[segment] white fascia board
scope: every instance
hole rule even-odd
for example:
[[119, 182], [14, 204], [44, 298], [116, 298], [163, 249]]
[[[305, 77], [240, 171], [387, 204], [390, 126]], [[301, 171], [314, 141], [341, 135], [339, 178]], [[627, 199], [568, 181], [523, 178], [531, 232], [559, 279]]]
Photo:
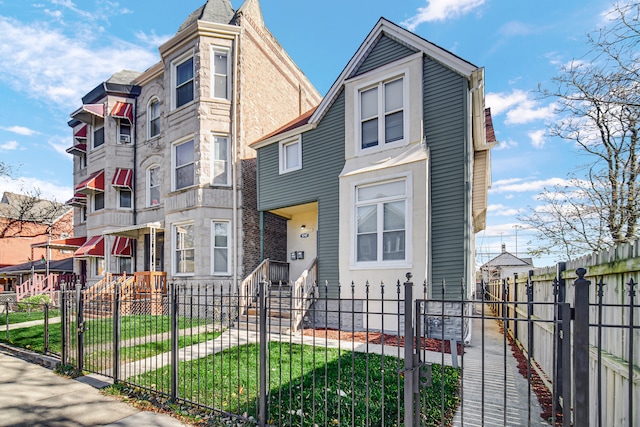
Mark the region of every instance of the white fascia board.
[[281, 133], [277, 134], [273, 136], [258, 142], [248, 145], [255, 150], [259, 149], [277, 142], [297, 136], [303, 133], [313, 129], [318, 125], [314, 123], [309, 123], [291, 130]]

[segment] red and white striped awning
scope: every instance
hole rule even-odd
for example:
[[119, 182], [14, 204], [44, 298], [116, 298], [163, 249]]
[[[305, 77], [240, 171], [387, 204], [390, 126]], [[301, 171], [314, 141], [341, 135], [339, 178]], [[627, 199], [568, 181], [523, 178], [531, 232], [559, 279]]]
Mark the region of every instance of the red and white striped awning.
[[82, 193], [75, 193], [73, 197], [66, 202], [65, 204], [77, 207], [81, 207], [86, 206], [87, 200], [87, 195]]
[[133, 169], [117, 168], [112, 181], [112, 185], [115, 187], [123, 187], [127, 188], [132, 189], [132, 183]]
[[79, 139], [87, 139], [87, 129], [88, 125], [87, 124], [83, 124], [74, 134], [74, 138]]
[[104, 104], [85, 104], [79, 109], [70, 115], [72, 117], [85, 123], [91, 124], [94, 117], [104, 118], [105, 113], [104, 110]]
[[87, 148], [85, 147], [87, 147], [85, 143], [78, 143], [67, 149], [66, 148], [66, 152], [70, 154], [79, 156], [83, 154], [86, 154]]
[[131, 239], [126, 237], [116, 236], [113, 244], [111, 254], [115, 256], [128, 257], [132, 257], [132, 250]]
[[76, 193], [91, 194], [97, 192], [104, 192], [104, 169], [93, 173], [86, 179], [79, 184], [75, 189]]
[[78, 249], [74, 252], [74, 257], [104, 257], [104, 236], [102, 235], [92, 237], [88, 240]]
[[116, 102], [116, 103], [111, 112], [111, 116], [115, 118], [123, 119], [128, 120], [132, 125], [133, 121], [133, 105], [129, 103], [123, 102]]

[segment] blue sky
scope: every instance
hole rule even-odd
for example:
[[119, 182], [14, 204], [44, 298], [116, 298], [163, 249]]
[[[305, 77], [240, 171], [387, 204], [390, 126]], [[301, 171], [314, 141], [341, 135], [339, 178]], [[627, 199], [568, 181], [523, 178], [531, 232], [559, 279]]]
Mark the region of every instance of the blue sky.
[[[546, 128], [554, 119], [552, 100], [540, 100], [534, 92], [539, 86], [550, 87], [552, 77], [559, 74], [560, 66], [587, 53], [586, 34], [605, 24], [604, 13], [611, 8], [611, 2], [602, 0], [563, 1], [461, 0], [323, 0], [261, 0], [265, 24], [322, 94], [326, 92], [377, 21], [382, 16], [415, 32], [422, 37], [485, 69], [486, 105], [492, 109], [494, 126], [500, 145], [493, 150], [492, 169], [493, 186], [489, 194], [488, 228], [477, 236], [478, 262], [483, 263], [499, 253], [501, 243], [505, 243], [509, 251], [527, 257], [526, 248], [535, 245], [533, 231], [518, 228], [517, 214], [537, 205], [536, 196], [543, 188], [563, 181], [569, 171], [586, 161], [571, 143], [548, 137]], [[133, 1], [97, 0], [0, 0], [0, 160], [15, 167], [14, 179], [0, 179], [0, 191], [30, 191], [37, 187], [43, 196], [63, 202], [72, 196], [72, 157], [64, 151], [72, 144], [71, 131], [66, 124], [70, 113], [80, 106], [82, 96], [114, 73], [123, 69], [142, 71], [159, 61], [158, 46], [173, 34], [190, 13], [203, 4], [205, 0], [137, 0]], [[534, 260], [536, 266], [550, 265], [556, 260], [548, 257]], [[232, 0], [233, 7], [238, 9], [243, 0]]]

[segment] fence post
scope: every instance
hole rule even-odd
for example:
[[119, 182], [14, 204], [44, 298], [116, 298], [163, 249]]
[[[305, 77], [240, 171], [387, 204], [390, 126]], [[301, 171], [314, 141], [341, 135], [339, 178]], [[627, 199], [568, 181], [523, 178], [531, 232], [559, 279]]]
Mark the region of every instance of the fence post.
[[[417, 385], [415, 374], [419, 373], [414, 369], [413, 342], [414, 337], [413, 324], [413, 283], [411, 282], [412, 274], [407, 272], [404, 287], [404, 390], [405, 418], [404, 423], [405, 427], [413, 427], [415, 424], [415, 420], [420, 419], [415, 417], [415, 413], [419, 406], [414, 403], [415, 394], [414, 385]], [[442, 338], [444, 342], [444, 333]]]
[[589, 379], [589, 286], [591, 282], [583, 278], [588, 271], [584, 268], [579, 268], [575, 271], [579, 278], [574, 281], [575, 291], [573, 337], [573, 365], [574, 371], [573, 375], [574, 383], [574, 425], [579, 426], [585, 426], [589, 425], [589, 390], [590, 386]]
[[[564, 278], [564, 273], [566, 269], [566, 262], [560, 262], [557, 264], [556, 281], [554, 289], [554, 303], [558, 307], [555, 311], [556, 321], [561, 323], [563, 319], [562, 311], [560, 310], [558, 304], [565, 302], [565, 292], [566, 282]], [[556, 370], [555, 374], [556, 382], [556, 410], [560, 411], [562, 407], [560, 401], [560, 397], [563, 396], [563, 384], [561, 380], [563, 377], [563, 355], [562, 336], [557, 334], [556, 339]], [[567, 364], [567, 368], [570, 369], [570, 364]]]
[[526, 293], [527, 291], [527, 310], [528, 340], [528, 353], [532, 359], [534, 357], [534, 325], [532, 319], [534, 314], [533, 295], [533, 282], [532, 278], [534, 273], [533, 270], [529, 270], [528, 275]]
[[5, 301], [5, 316], [6, 336], [6, 340], [8, 343], [9, 339], [9, 301]]
[[82, 290], [80, 286], [76, 286], [76, 324], [77, 346], [77, 368], [81, 372], [84, 368], [84, 327], [85, 329], [84, 320], [84, 303], [83, 299]]
[[66, 283], [62, 283], [60, 289], [60, 304], [61, 326], [61, 363], [64, 365], [68, 363], [68, 331], [67, 304], [67, 300]]
[[169, 283], [170, 295], [170, 303], [171, 339], [171, 401], [175, 402], [177, 400], [178, 392], [178, 375], [179, 371], [178, 358], [179, 346], [178, 317], [179, 313], [178, 300], [178, 286], [174, 283]]
[[514, 273], [513, 276], [514, 283], [513, 290], [513, 337], [515, 341], [519, 341], [518, 326], [519, 326], [518, 319], [518, 302], [519, 298], [518, 291], [518, 273]]
[[119, 379], [120, 369], [120, 340], [121, 336], [120, 315], [120, 284], [116, 283], [114, 287], [113, 302], [113, 344], [113, 377], [114, 383], [117, 383]]
[[267, 425], [267, 366], [267, 331], [268, 327], [267, 323], [266, 284], [266, 276], [258, 284], [258, 293], [259, 327], [259, 347], [260, 357], [259, 380], [260, 384], [259, 407], [259, 426], [263, 427]]
[[44, 347], [43, 351], [45, 354], [48, 353], [49, 349], [49, 307], [48, 303], [44, 303]]

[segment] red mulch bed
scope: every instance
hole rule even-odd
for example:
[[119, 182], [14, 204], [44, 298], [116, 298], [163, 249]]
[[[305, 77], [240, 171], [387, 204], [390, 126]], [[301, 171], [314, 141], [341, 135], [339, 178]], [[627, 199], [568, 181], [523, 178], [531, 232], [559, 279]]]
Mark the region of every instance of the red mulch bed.
[[[379, 332], [348, 332], [332, 329], [317, 328], [319, 329], [304, 329], [303, 334], [306, 336], [314, 336], [320, 338], [324, 338], [356, 342], [361, 343], [381, 344], [393, 346], [404, 346], [404, 337], [388, 334], [383, 334]], [[441, 340], [430, 338], [421, 338], [421, 344], [420, 349], [437, 352], [442, 352], [443, 344]], [[450, 341], [444, 341], [444, 353], [451, 354]], [[464, 348], [462, 344], [457, 344], [458, 355], [462, 354]]]
[[[541, 417], [545, 420], [551, 422], [554, 409], [552, 392], [548, 389], [532, 365], [530, 372], [530, 378], [531, 388], [537, 397], [542, 409]], [[527, 378], [528, 360], [510, 334], [507, 334], [512, 353], [518, 364], [517, 366], [520, 373], [524, 378]], [[558, 410], [555, 415], [556, 422], [556, 426], [562, 426], [562, 413]], [[503, 333], [503, 325], [499, 320], [500, 330]], [[536, 361], [530, 361], [537, 366]]]

